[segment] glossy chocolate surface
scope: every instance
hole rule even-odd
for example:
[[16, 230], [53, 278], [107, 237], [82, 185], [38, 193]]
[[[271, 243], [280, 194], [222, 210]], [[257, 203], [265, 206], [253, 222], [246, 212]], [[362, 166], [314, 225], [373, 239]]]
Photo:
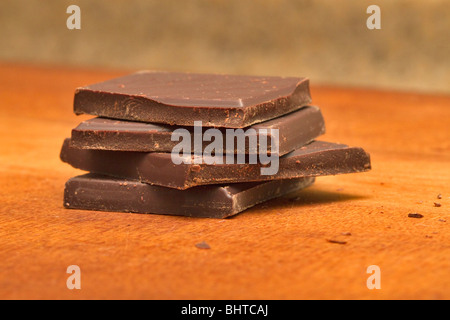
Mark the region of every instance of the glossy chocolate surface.
[[306, 178], [260, 182], [252, 182], [228, 185], [216, 185], [195, 187], [187, 190], [180, 190], [158, 186], [154, 186], [136, 181], [109, 177], [90, 173], [69, 179], [65, 185], [64, 198], [64, 204], [65, 208], [105, 211], [113, 211], [162, 214], [169, 215], [179, 215], [195, 217], [224, 218], [236, 214], [257, 204], [282, 195], [305, 188], [314, 182], [314, 178]]
[[298, 109], [310, 102], [309, 80], [305, 78], [283, 77], [272, 77], [207, 74], [142, 71], [133, 74], [78, 88], [75, 93], [74, 102], [74, 110], [76, 114], [85, 113], [109, 118], [175, 125], [193, 126], [194, 121], [202, 121], [204, 126], [241, 128], [277, 117]]
[[279, 158], [279, 168], [277, 173], [272, 175], [261, 175], [261, 164], [238, 163], [230, 164], [208, 164], [204, 163], [198, 164], [193, 163], [196, 155], [191, 155], [191, 164], [174, 164], [170, 153], [123, 152], [119, 151], [93, 150], [70, 148], [70, 139], [65, 139], [60, 155], [61, 160], [77, 168], [96, 173], [135, 180], [157, 185], [180, 189], [185, 189], [199, 185], [261, 181], [298, 178], [302, 177], [332, 175], [367, 171], [371, 168], [369, 155], [361, 148], [321, 141], [314, 141], [307, 145], [302, 147]]
[[[183, 127], [102, 118], [94, 118], [85, 121], [72, 130], [71, 145], [76, 148], [124, 151], [153, 152], [171, 152], [179, 142], [171, 140], [172, 132], [179, 128], [184, 128], [193, 134], [193, 127]], [[310, 142], [325, 132], [324, 119], [318, 107], [308, 106], [280, 117], [257, 124], [243, 129], [255, 136], [254, 140], [258, 142], [257, 148], [249, 148], [250, 138], [245, 139], [244, 153], [257, 153], [259, 149], [259, 133], [261, 129], [266, 129], [270, 136], [271, 129], [278, 129], [279, 136], [278, 155], [283, 155], [300, 147]], [[238, 152], [236, 142], [233, 149], [227, 148], [226, 137], [226, 129], [220, 128], [222, 135], [222, 148], [214, 151], [229, 154]], [[202, 150], [212, 142], [204, 141]], [[269, 143], [268, 151], [272, 153]], [[191, 152], [194, 153], [193, 142]], [[208, 128], [203, 128], [204, 133]]]

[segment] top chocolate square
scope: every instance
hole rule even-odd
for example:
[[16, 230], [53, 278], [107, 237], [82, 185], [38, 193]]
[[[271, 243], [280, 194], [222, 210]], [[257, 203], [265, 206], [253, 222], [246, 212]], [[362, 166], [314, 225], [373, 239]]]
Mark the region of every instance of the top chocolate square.
[[311, 102], [309, 87], [309, 80], [305, 78], [287, 77], [271, 77], [185, 73], [143, 71], [76, 89], [74, 101], [74, 110], [77, 115], [83, 113], [118, 119], [146, 122], [193, 126], [195, 121], [202, 121], [202, 126], [240, 128], [271, 119], [296, 110]]

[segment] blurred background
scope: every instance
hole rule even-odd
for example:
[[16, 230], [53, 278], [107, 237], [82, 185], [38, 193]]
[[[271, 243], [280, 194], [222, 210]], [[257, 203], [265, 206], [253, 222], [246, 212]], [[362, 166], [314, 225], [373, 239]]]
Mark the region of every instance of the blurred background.
[[[131, 70], [144, 69], [265, 75], [308, 76], [313, 84], [326, 84], [380, 88], [410, 91], [450, 93], [450, 0], [373, 0], [335, 1], [241, 0], [237, 1], [207, 0], [180, 1], [116, 0], [2, 0], [0, 14], [0, 62], [91, 67]], [[367, 7], [376, 3], [381, 9], [381, 30], [370, 30], [366, 27]], [[81, 30], [70, 30], [66, 28], [67, 7], [74, 4], [81, 8]]]

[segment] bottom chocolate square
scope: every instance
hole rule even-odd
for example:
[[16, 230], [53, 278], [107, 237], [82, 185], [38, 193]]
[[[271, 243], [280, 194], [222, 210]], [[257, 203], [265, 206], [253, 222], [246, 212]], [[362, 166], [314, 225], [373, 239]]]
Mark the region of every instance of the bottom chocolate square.
[[69, 179], [65, 185], [64, 198], [64, 204], [65, 208], [142, 213], [149, 213], [198, 217], [223, 218], [234, 215], [260, 203], [309, 186], [315, 181], [313, 177], [257, 182], [240, 183], [225, 185], [213, 185], [193, 187], [186, 190], [181, 190], [148, 184], [137, 181], [117, 178], [90, 173]]

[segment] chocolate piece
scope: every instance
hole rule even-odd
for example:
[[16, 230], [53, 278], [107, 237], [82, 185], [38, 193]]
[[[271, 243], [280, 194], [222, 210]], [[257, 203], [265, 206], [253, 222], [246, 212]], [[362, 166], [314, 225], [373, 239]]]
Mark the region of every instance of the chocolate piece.
[[64, 204], [65, 208], [110, 211], [117, 211], [141, 213], [150, 213], [199, 217], [224, 218], [236, 214], [257, 204], [306, 187], [314, 182], [314, 178], [306, 178], [260, 182], [253, 182], [229, 185], [221, 185], [203, 186], [182, 190], [150, 185], [136, 181], [107, 177], [90, 173], [69, 179], [66, 184], [64, 194]]
[[[156, 152], [170, 152], [179, 141], [171, 141], [172, 132], [181, 127], [165, 125], [135, 122], [102, 118], [95, 118], [83, 122], [72, 130], [71, 145], [77, 148], [125, 151]], [[255, 141], [259, 142], [258, 132], [262, 129], [267, 129], [269, 133], [268, 137], [270, 142], [270, 129], [277, 129], [279, 133], [279, 142], [278, 155], [283, 155], [308, 143], [325, 132], [324, 120], [318, 107], [304, 107], [299, 110], [277, 118], [243, 129], [255, 136]], [[223, 138], [222, 145], [224, 149], [214, 150], [220, 153], [237, 153], [237, 143], [234, 144], [234, 150], [226, 149], [226, 129], [220, 128]], [[249, 151], [249, 142], [252, 138], [246, 138], [243, 152], [248, 154], [250, 152], [255, 153], [259, 152], [259, 145]], [[202, 150], [212, 142], [204, 140]], [[193, 127], [182, 127], [190, 131], [193, 136]], [[270, 143], [267, 151], [271, 152]], [[193, 142], [191, 152], [194, 153]]]
[[194, 245], [196, 246], [196, 247], [200, 249], [210, 249], [210, 246], [204, 241], [201, 242]]
[[283, 77], [267, 77], [211, 74], [179, 73], [142, 71], [137, 73], [76, 89], [74, 101], [74, 110], [76, 114], [85, 113], [109, 118], [175, 125], [193, 126], [195, 121], [202, 121], [202, 126], [212, 126], [234, 128], [241, 128], [277, 117], [298, 109], [311, 101], [309, 89], [309, 80], [305, 78]]
[[349, 147], [345, 145], [319, 141], [315, 141], [284, 156], [279, 158], [279, 167], [277, 173], [272, 175], [261, 175], [262, 167], [267, 167], [260, 164], [237, 163], [231, 164], [214, 164], [205, 164], [212, 160], [203, 157], [204, 162], [200, 164], [194, 164], [199, 156], [193, 155], [189, 156], [191, 163], [187, 164], [183, 163], [177, 164], [173, 163], [170, 153], [150, 153], [79, 149], [70, 147], [70, 139], [65, 139], [60, 156], [62, 161], [66, 162], [76, 168], [102, 174], [142, 181], [147, 183], [180, 189], [185, 189], [199, 185], [285, 179], [313, 176], [331, 175], [366, 171], [370, 169], [370, 157], [363, 149], [355, 147]]
[[347, 242], [346, 241], [342, 241], [333, 239], [326, 239], [326, 241], [331, 243], [345, 245], [343, 244], [347, 244]]
[[423, 218], [423, 215], [418, 213], [410, 213], [409, 212], [408, 217], [413, 218]]

